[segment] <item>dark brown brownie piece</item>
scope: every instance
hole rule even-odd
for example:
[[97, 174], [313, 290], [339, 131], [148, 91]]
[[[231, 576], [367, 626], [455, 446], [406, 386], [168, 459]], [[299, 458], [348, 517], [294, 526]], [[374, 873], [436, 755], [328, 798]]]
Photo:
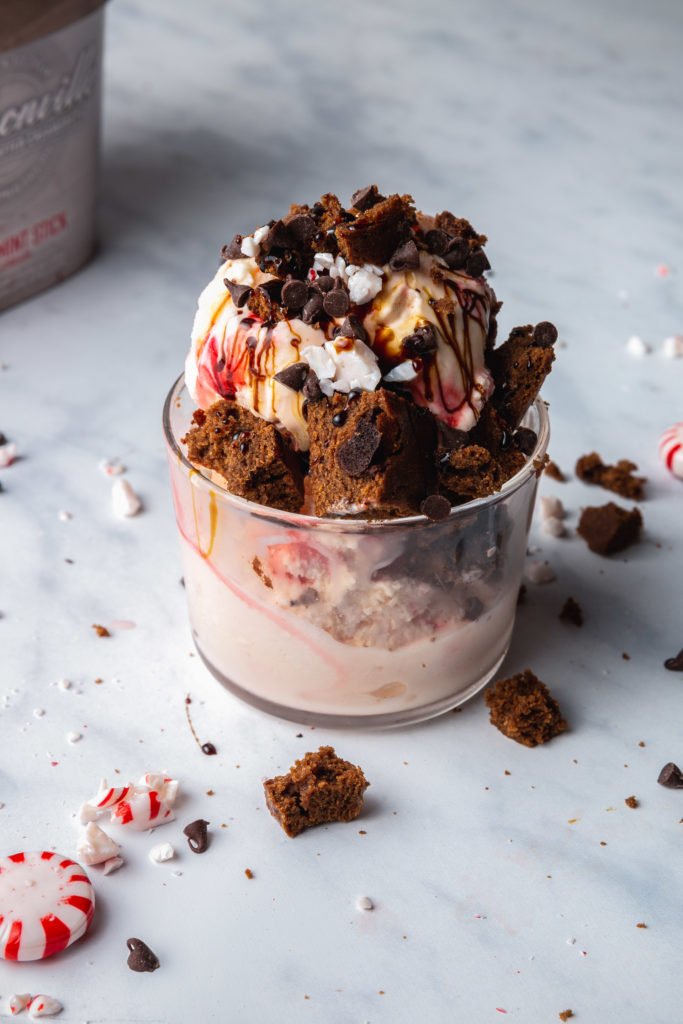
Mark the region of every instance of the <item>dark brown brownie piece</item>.
[[307, 828], [335, 821], [351, 821], [358, 817], [363, 805], [363, 794], [369, 784], [360, 768], [338, 757], [332, 746], [321, 746], [317, 752], [309, 752], [294, 764], [287, 775], [275, 777], [264, 782], [264, 789], [267, 807], [289, 837], [295, 837]]
[[604, 464], [598, 453], [592, 452], [579, 458], [575, 466], [576, 475], [584, 482], [598, 485], [623, 497], [638, 500], [643, 499], [643, 488], [647, 478], [634, 476], [633, 471], [637, 469], [637, 465], [627, 460], [619, 460], [616, 465]]
[[187, 446], [187, 457], [191, 462], [221, 474], [226, 480], [232, 493], [260, 504], [288, 511], [299, 511], [303, 503], [304, 489], [303, 476], [298, 457], [288, 440], [273, 424], [255, 416], [232, 401], [224, 399], [215, 403], [207, 410], [197, 410], [193, 416], [193, 425], [182, 440]]
[[577, 531], [592, 551], [605, 556], [622, 550], [636, 542], [639, 538], [643, 522], [641, 512], [635, 507], [629, 511], [612, 502], [602, 506], [585, 508], [582, 512]]
[[440, 460], [438, 470], [440, 490], [455, 504], [487, 496], [498, 490], [501, 484], [501, 471], [497, 461], [488, 449], [479, 445], [469, 445], [461, 448], [453, 449]]
[[340, 251], [347, 262], [357, 265], [368, 263], [379, 265], [386, 264], [396, 250], [409, 236], [411, 222], [414, 218], [414, 211], [411, 197], [394, 194], [359, 213], [355, 219], [337, 226], [336, 235]]
[[548, 476], [552, 479], [558, 482], [565, 482], [566, 480], [565, 475], [557, 464], [553, 461], [549, 459], [546, 464], [544, 470], [544, 474]]
[[506, 736], [524, 745], [531, 747], [549, 740], [567, 728], [567, 723], [561, 714], [558, 703], [551, 696], [547, 687], [528, 669], [509, 678], [497, 681], [492, 689], [485, 690], [485, 701], [490, 710], [490, 722]]
[[389, 518], [419, 513], [420, 504], [434, 489], [434, 472], [429, 455], [434, 450], [436, 435], [433, 417], [409, 401], [386, 389], [350, 395], [334, 394], [332, 398], [307, 405], [310, 448], [310, 484], [316, 515], [321, 516], [362, 512], [365, 518]]
[[583, 615], [581, 607], [575, 599], [570, 596], [566, 600], [558, 616], [561, 620], [566, 621], [578, 627], [583, 626]]
[[538, 394], [555, 358], [552, 343], [548, 343], [549, 335], [537, 330], [545, 325], [526, 326], [513, 329], [507, 341], [497, 348], [488, 350], [486, 358], [496, 386], [491, 402], [508, 428], [515, 429]]

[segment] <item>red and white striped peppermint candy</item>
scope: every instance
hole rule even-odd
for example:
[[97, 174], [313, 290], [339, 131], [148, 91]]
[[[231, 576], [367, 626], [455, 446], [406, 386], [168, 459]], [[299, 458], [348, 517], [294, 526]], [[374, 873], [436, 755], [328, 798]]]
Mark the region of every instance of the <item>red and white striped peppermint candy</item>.
[[89, 879], [80, 865], [62, 855], [48, 851], [20, 852], [0, 860], [0, 957], [9, 960], [27, 961], [45, 958], [64, 949], [83, 936], [91, 923], [94, 911], [95, 895]]
[[659, 443], [659, 450], [660, 456], [667, 467], [674, 476], [683, 479], [683, 423], [678, 423], [673, 426], [662, 433]]
[[113, 810], [110, 821], [123, 825], [129, 825], [136, 830], [145, 830], [174, 820], [175, 816], [172, 808], [160, 800], [159, 795], [155, 790], [148, 792], [133, 792], [128, 799], [120, 801]]
[[122, 800], [126, 798], [133, 788], [131, 784], [121, 787], [109, 787], [107, 783], [106, 779], [102, 779], [98, 792], [92, 801], [87, 802], [98, 811], [114, 807]]

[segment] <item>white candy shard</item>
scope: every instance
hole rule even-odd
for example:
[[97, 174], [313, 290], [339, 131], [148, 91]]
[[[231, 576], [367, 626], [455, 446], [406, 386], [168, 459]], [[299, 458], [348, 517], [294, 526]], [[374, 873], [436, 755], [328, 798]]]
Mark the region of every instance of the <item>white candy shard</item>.
[[113, 809], [110, 821], [115, 824], [128, 825], [137, 830], [146, 830], [174, 820], [175, 816], [172, 808], [160, 800], [156, 791], [147, 792], [133, 792], [128, 799], [122, 801]]
[[78, 859], [88, 865], [100, 864], [117, 855], [120, 849], [119, 845], [94, 822], [90, 822], [83, 830], [78, 839], [76, 848]]
[[99, 812], [98, 809], [91, 804], [87, 803], [83, 803], [79, 809], [78, 815], [79, 821], [82, 825], [85, 825], [96, 820]]
[[175, 855], [175, 851], [173, 847], [169, 842], [157, 844], [149, 852], [149, 859], [156, 863], [162, 863], [174, 858]]
[[15, 443], [7, 443], [0, 446], [0, 468], [5, 468], [11, 465], [15, 461], [17, 448]]
[[555, 516], [549, 516], [542, 521], [542, 528], [545, 533], [557, 537], [562, 537], [566, 535], [566, 529], [561, 519]]
[[28, 1004], [27, 1008], [29, 1017], [33, 1019], [49, 1016], [53, 1016], [59, 1014], [63, 1008], [59, 1001], [48, 995], [41, 994], [35, 996]]
[[639, 336], [633, 335], [628, 340], [626, 347], [627, 352], [631, 355], [637, 357], [642, 357], [649, 353], [651, 350], [650, 346]]
[[114, 807], [130, 793], [133, 789], [131, 782], [121, 787], [110, 787], [105, 779], [101, 779], [98, 791], [94, 798], [88, 802], [100, 811]]
[[105, 861], [103, 867], [103, 874], [108, 875], [119, 868], [124, 864], [124, 860], [120, 856], [116, 856]]
[[556, 574], [548, 562], [537, 561], [531, 563], [526, 567], [525, 574], [528, 580], [533, 583], [541, 584], [550, 582], [556, 579]]
[[317, 375], [321, 389], [328, 397], [334, 391], [348, 393], [353, 390], [361, 390], [374, 391], [381, 378], [381, 374], [375, 353], [363, 342], [358, 339], [350, 339], [339, 337], [333, 341], [326, 341], [323, 346], [308, 346], [301, 351], [301, 355]]
[[369, 897], [365, 896], [358, 899], [356, 905], [359, 910], [369, 911], [374, 909], [374, 905], [372, 901]]
[[169, 777], [165, 777], [162, 773], [151, 773], [144, 774], [135, 788], [135, 792], [140, 792], [153, 791], [157, 793], [161, 801], [169, 806], [173, 805], [177, 796], [179, 788], [179, 782]]
[[539, 501], [541, 516], [542, 519], [554, 518], [561, 519], [565, 516], [565, 510], [561, 500], [553, 496], [542, 496]]
[[396, 366], [383, 377], [384, 381], [389, 382], [405, 382], [413, 380], [418, 376], [412, 360], [406, 360]]
[[73, 517], [72, 513], [67, 510], [63, 509], [59, 511], [58, 516], [61, 521], [67, 521], [72, 519]]
[[251, 235], [243, 238], [241, 245], [241, 251], [245, 256], [253, 258], [257, 256], [259, 251], [259, 246]]
[[117, 476], [125, 472], [125, 466], [117, 461], [111, 461], [107, 459], [104, 459], [99, 462], [99, 469], [107, 476]]
[[368, 265], [359, 269], [348, 278], [348, 285], [350, 298], [352, 303], [361, 304], [368, 302], [378, 294], [382, 287], [382, 278], [373, 271]]
[[22, 994], [14, 994], [9, 997], [8, 1002], [10, 1013], [15, 1014], [23, 1011], [31, 1000], [31, 993], [24, 993]]
[[135, 515], [140, 512], [142, 505], [140, 498], [136, 495], [128, 481], [124, 479], [117, 479], [112, 486], [112, 503], [115, 514], [122, 517], [130, 517]]
[[58, 681], [58, 686], [61, 690], [65, 691], [71, 688], [72, 684], [71, 681], [65, 678], [63, 678]]
[[68, 732], [66, 737], [68, 742], [72, 744], [76, 743], [82, 739], [82, 734], [74, 731]]
[[666, 358], [673, 359], [683, 357], [683, 336], [679, 335], [675, 335], [665, 338], [662, 344], [662, 355]]

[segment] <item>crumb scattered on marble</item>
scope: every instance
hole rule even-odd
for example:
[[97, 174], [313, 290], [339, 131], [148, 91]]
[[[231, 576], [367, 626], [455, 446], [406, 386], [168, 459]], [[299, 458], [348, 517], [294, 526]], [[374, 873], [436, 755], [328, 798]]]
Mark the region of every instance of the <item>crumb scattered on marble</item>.
[[247, 879], [252, 880], [254, 877], [253, 871], [249, 868], [244, 869], [244, 873], [247, 878]]
[[646, 923], [642, 922], [638, 923], [637, 923], [636, 927], [641, 929], [645, 929], [648, 927]]
[[571, 1009], [567, 1009], [567, 1010], [559, 1012], [558, 1016], [561, 1021], [564, 1022], [573, 1017], [574, 1017], [574, 1013]]
[[98, 624], [92, 624], [91, 628], [95, 631], [98, 637], [103, 638], [111, 637], [111, 633], [109, 631], [105, 626]]
[[67, 741], [71, 744], [75, 744], [82, 739], [82, 734], [78, 732], [72, 731], [67, 733], [66, 737]]
[[45, 709], [41, 708], [34, 708], [33, 713], [34, 717], [39, 718], [44, 716], [45, 714]]
[[635, 808], [639, 806], [639, 802], [635, 796], [631, 796], [625, 799], [625, 804], [631, 808]]

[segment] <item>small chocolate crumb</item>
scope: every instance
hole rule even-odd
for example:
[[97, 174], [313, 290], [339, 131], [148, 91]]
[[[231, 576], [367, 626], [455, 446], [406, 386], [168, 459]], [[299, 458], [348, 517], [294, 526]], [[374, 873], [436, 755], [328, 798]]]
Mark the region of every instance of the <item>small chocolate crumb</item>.
[[410, 239], [397, 248], [389, 262], [390, 269], [394, 271], [405, 271], [417, 269], [420, 264], [419, 252], [414, 239]]
[[130, 969], [136, 972], [152, 972], [159, 968], [160, 964], [159, 960], [155, 953], [141, 940], [135, 937], [127, 939], [126, 944], [129, 951], [129, 955], [127, 959], [127, 964]]
[[291, 364], [274, 375], [274, 379], [293, 391], [297, 392], [302, 390], [308, 376], [310, 369], [308, 363], [302, 361]]
[[311, 290], [307, 301], [303, 308], [301, 317], [304, 323], [310, 324], [319, 319], [323, 311], [323, 295], [317, 290]]
[[449, 244], [454, 240], [450, 233], [442, 229], [432, 229], [427, 232], [425, 236], [425, 241], [430, 253], [435, 255], [444, 256], [449, 248]]
[[659, 774], [657, 781], [660, 785], [674, 789], [683, 789], [683, 774], [678, 766], [672, 762], [668, 762], [662, 769]]
[[486, 270], [490, 269], [490, 263], [483, 250], [479, 249], [472, 252], [466, 259], [465, 268], [467, 274], [472, 277], [480, 277]]
[[537, 440], [537, 433], [529, 428], [520, 427], [515, 433], [513, 439], [515, 445], [519, 451], [528, 456], [532, 454], [536, 446]]
[[350, 202], [352, 208], [362, 211], [369, 209], [385, 198], [379, 192], [376, 185], [371, 185], [358, 190], [352, 195]]
[[319, 385], [318, 378], [315, 372], [311, 369], [308, 373], [303, 388], [303, 393], [306, 400], [311, 403], [321, 400], [324, 396], [322, 391]]
[[545, 474], [558, 482], [565, 482], [566, 480], [565, 476], [558, 465], [552, 459], [547, 461], [544, 471]]
[[557, 339], [558, 335], [557, 327], [550, 322], [544, 321], [537, 324], [534, 330], [534, 345], [541, 347], [551, 347]]
[[401, 343], [402, 354], [407, 358], [411, 359], [424, 356], [436, 350], [437, 346], [436, 332], [431, 324], [424, 324], [416, 329], [413, 333], [404, 337]]
[[246, 868], [244, 872], [248, 880], [249, 879], [250, 880], [254, 878], [254, 874], [250, 868]]
[[241, 251], [242, 235], [236, 234], [228, 245], [224, 245], [221, 249], [220, 257], [223, 262], [228, 260], [241, 259], [245, 258], [245, 254]]
[[625, 804], [631, 808], [635, 808], [639, 806], [639, 802], [635, 796], [631, 796], [625, 799]]
[[186, 826], [183, 830], [183, 834], [187, 837], [189, 846], [192, 851], [199, 854], [205, 852], [208, 847], [209, 843], [207, 827], [209, 822], [203, 819], [197, 819]]
[[103, 638], [112, 636], [107, 628], [101, 625], [97, 624], [93, 624], [91, 628], [93, 628], [96, 632], [98, 637]]
[[665, 668], [671, 671], [683, 671], [683, 649], [675, 656], [667, 659], [664, 663]]
[[630, 656], [628, 653], [624, 652], [623, 652], [621, 656], [623, 660], [630, 660]]
[[583, 617], [582, 610], [579, 604], [570, 595], [565, 602], [559, 615], [560, 619], [571, 623], [578, 627], [583, 626]]
[[237, 283], [225, 277], [224, 284], [229, 292], [233, 303], [238, 309], [244, 306], [253, 290], [251, 286]]
[[[450, 270], [461, 270], [467, 264], [470, 250], [468, 242], [465, 238], [455, 237], [449, 243], [444, 259]], [[484, 258], [488, 265], [488, 260]]]
[[363, 341], [364, 343], [368, 343], [368, 336], [360, 319], [356, 316], [352, 314], [345, 318], [342, 324], [334, 328], [333, 337], [340, 337], [338, 336], [353, 338]]
[[526, 602], [527, 588], [526, 584], [522, 584], [519, 589], [517, 599], [517, 605], [522, 604]]
[[451, 509], [451, 503], [444, 495], [438, 494], [432, 494], [423, 500], [420, 506], [420, 512], [429, 519], [435, 521], [443, 520], [449, 516]]
[[636, 927], [643, 929], [645, 929], [648, 927], [646, 923], [642, 922], [638, 923], [637, 923]]
[[352, 477], [360, 476], [370, 465], [381, 440], [381, 434], [369, 419], [360, 419], [356, 426], [355, 433], [338, 447], [336, 454], [336, 460], [342, 470]]
[[559, 1018], [562, 1022], [566, 1022], [566, 1021], [574, 1016], [572, 1009], [568, 1009], [563, 1011], [558, 1014]]
[[210, 756], [217, 755], [217, 750], [214, 744], [210, 742], [206, 742], [201, 745], [201, 749], [204, 754]]

